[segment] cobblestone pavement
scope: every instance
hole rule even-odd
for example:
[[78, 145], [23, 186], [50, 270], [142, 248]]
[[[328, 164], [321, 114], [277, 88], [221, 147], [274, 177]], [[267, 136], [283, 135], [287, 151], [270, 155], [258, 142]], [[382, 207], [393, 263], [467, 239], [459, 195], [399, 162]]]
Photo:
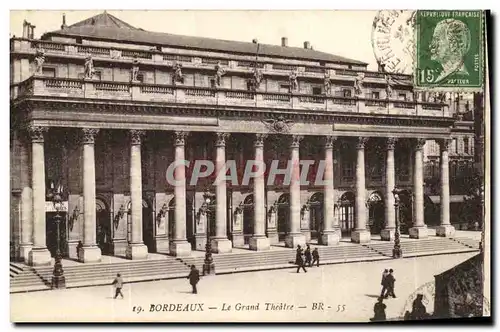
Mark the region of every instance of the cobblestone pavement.
[[[399, 317], [407, 299], [419, 286], [434, 280], [434, 276], [472, 257], [477, 253], [464, 253], [388, 261], [341, 264], [307, 268], [307, 273], [301, 271], [298, 275], [295, 270], [277, 270], [203, 277], [199, 283], [197, 295], [193, 295], [187, 279], [182, 279], [126, 284], [123, 289], [124, 299], [113, 299], [113, 286], [102, 286], [28, 293], [11, 294], [11, 321], [140, 321], [176, 322], [229, 321], [278, 321], [282, 322], [305, 321], [368, 321], [373, 315], [373, 306], [381, 289], [381, 274], [384, 268], [395, 269], [397, 299], [386, 299], [388, 318]], [[151, 312], [152, 305], [155, 310]]]

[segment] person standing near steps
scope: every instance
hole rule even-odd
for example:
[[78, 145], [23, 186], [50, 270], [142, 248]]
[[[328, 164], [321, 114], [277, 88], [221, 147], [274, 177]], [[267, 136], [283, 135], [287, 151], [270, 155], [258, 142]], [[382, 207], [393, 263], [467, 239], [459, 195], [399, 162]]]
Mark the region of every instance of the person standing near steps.
[[119, 272], [117, 275], [115, 279], [113, 280], [112, 285], [114, 285], [115, 289], [115, 294], [114, 299], [116, 299], [119, 294], [123, 300], [124, 297], [121, 291], [121, 290], [123, 287], [123, 280]]

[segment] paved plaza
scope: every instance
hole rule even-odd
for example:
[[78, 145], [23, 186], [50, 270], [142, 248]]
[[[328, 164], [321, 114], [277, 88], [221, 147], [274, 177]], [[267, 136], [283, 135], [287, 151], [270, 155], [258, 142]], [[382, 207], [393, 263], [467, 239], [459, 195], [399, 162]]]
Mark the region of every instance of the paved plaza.
[[[388, 319], [399, 317], [409, 296], [420, 286], [434, 280], [434, 276], [472, 257], [476, 252], [394, 260], [330, 265], [308, 268], [308, 272], [297, 274], [295, 270], [289, 269], [203, 277], [199, 284], [197, 296], [192, 294], [188, 280], [182, 279], [126, 284], [123, 291], [125, 299], [113, 299], [113, 286], [103, 286], [28, 293], [11, 294], [11, 321], [146, 321], [169, 322], [240, 321], [325, 321], [340, 322], [353, 321], [364, 322], [373, 316], [373, 306], [380, 291], [381, 274], [384, 268], [393, 268], [395, 272], [397, 299], [386, 299]], [[315, 302], [317, 309], [323, 304], [322, 310], [312, 310]], [[151, 305], [157, 310], [150, 313]], [[138, 312], [139, 307], [144, 311]]]

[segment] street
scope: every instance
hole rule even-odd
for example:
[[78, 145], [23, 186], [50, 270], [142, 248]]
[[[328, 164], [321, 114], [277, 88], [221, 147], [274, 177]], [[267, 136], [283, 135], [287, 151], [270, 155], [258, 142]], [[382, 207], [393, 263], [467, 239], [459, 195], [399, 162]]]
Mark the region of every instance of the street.
[[122, 321], [193, 322], [264, 321], [289, 322], [298, 321], [367, 322], [373, 315], [373, 308], [381, 289], [380, 282], [383, 269], [393, 268], [396, 280], [395, 293], [398, 298], [385, 300], [388, 319], [400, 316], [406, 301], [417, 288], [428, 282], [434, 282], [434, 276], [472, 257], [477, 253], [467, 253], [394, 260], [341, 264], [307, 268], [307, 272], [296, 273], [296, 269], [288, 269], [203, 277], [198, 285], [198, 295], [192, 295], [188, 279], [182, 279], [126, 284], [123, 289], [124, 299], [113, 299], [114, 291], [112, 286], [104, 286], [15, 294], [11, 294], [11, 320], [16, 322], [33, 321], [85, 321], [89, 322]]

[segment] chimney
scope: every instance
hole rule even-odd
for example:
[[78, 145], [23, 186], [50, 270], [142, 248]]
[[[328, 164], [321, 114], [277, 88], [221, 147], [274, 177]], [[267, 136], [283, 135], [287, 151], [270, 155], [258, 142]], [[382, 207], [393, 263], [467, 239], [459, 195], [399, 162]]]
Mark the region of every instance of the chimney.
[[257, 39], [253, 39], [252, 42], [252, 43], [257, 44], [258, 42], [258, 40]]
[[34, 31], [36, 26], [30, 24], [29, 28], [30, 28], [29, 38], [32, 39], [34, 39]]
[[281, 40], [281, 46], [283, 47], [287, 47], [288, 45], [288, 41], [287, 37], [282, 37]]
[[304, 44], [304, 49], [310, 49], [310, 42], [309, 41], [305, 41]]
[[61, 30], [65, 30], [63, 29], [67, 28], [66, 21], [65, 13], [63, 13], [62, 20]]

